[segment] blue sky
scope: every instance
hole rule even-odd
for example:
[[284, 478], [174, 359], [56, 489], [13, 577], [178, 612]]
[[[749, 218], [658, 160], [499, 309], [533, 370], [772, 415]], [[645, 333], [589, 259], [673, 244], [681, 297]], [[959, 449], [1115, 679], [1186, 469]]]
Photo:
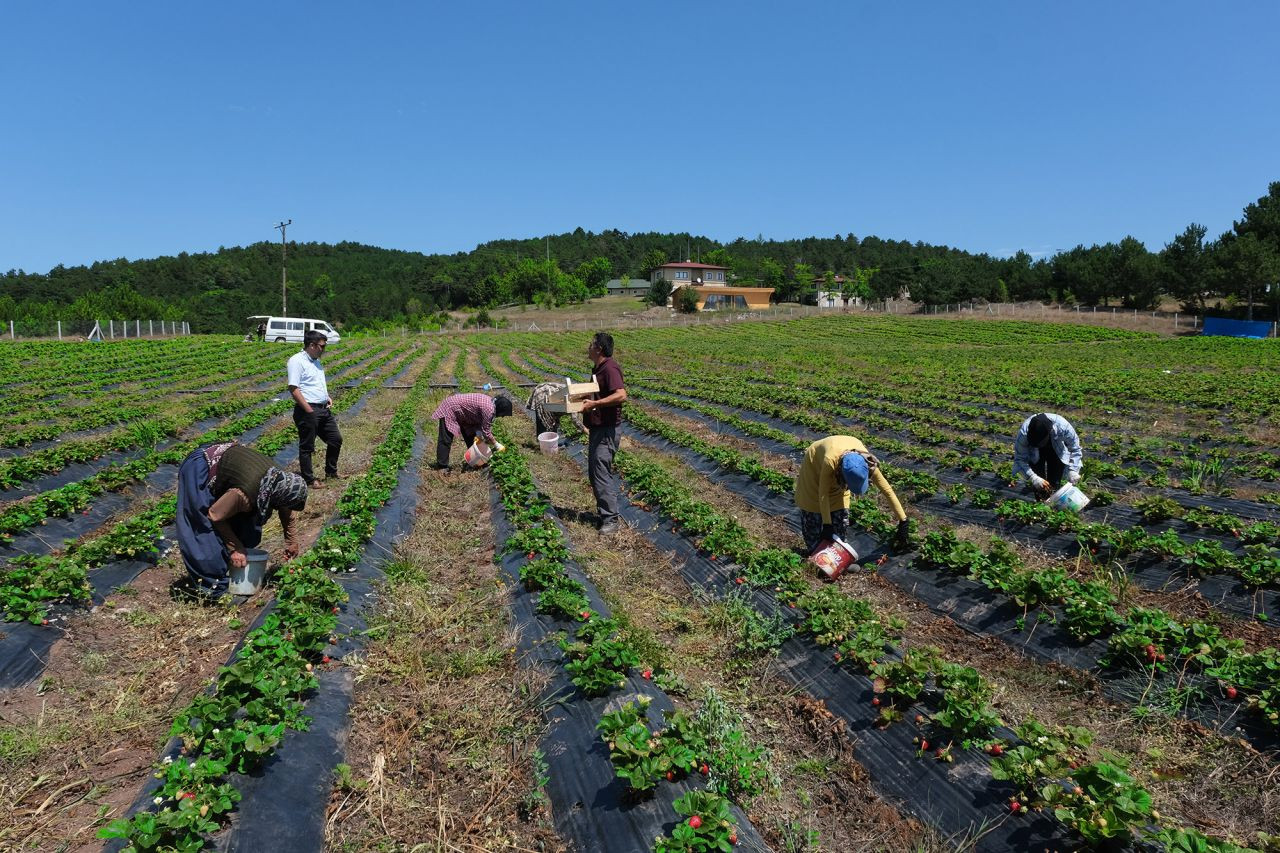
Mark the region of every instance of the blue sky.
[[719, 240], [872, 234], [1002, 255], [1022, 248], [1036, 256], [1133, 234], [1155, 251], [1194, 220], [1218, 235], [1280, 176], [1280, 2], [1124, 2], [771, 2], [215, 3], [12, 1], [1, 4], [0, 271], [201, 251], [279, 238], [273, 223], [292, 217], [291, 240], [352, 241], [422, 252], [466, 252], [482, 241], [573, 230], [687, 231]]

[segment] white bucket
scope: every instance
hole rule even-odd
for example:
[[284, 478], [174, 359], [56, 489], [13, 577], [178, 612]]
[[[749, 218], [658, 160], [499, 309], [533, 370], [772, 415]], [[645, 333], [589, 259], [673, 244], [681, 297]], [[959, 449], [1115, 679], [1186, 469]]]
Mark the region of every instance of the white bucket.
[[537, 437], [541, 452], [547, 455], [554, 455], [558, 453], [559, 434], [556, 432], [542, 432]]
[[474, 443], [464, 454], [464, 463], [472, 467], [481, 467], [488, 463], [494, 452], [505, 448], [502, 444], [498, 443], [492, 448], [482, 440], [477, 438]]
[[240, 568], [230, 566], [228, 592], [234, 595], [252, 595], [256, 593], [262, 588], [268, 566], [269, 555], [267, 551], [255, 548], [250, 548], [245, 551], [247, 559], [246, 567]]
[[1066, 483], [1049, 497], [1046, 502], [1055, 509], [1075, 512], [1079, 512], [1090, 502], [1090, 498], [1073, 484]]

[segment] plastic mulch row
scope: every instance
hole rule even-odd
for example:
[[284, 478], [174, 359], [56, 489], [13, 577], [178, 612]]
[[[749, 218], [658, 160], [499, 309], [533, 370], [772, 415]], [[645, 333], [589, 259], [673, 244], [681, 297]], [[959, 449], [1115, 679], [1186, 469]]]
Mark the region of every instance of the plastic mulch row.
[[[953, 838], [982, 836], [979, 848], [985, 851], [1066, 850], [1072, 846], [1066, 839], [1069, 834], [1061, 824], [1045, 814], [1010, 815], [1007, 804], [1014, 788], [992, 779], [987, 769], [990, 759], [980, 751], [955, 749], [953, 765], [917, 756], [917, 727], [904, 723], [882, 728], [874, 725], [880, 711], [870, 703], [874, 695], [871, 679], [832, 662], [830, 654], [806, 637], [794, 637], [782, 645], [778, 657], [779, 675], [814, 698], [823, 701], [830, 712], [844, 721], [855, 759], [867, 770], [873, 787], [883, 796], [928, 825]], [[685, 537], [672, 531], [669, 520], [629, 502], [623, 494], [621, 513], [624, 520], [663, 551], [673, 555], [680, 574], [694, 588], [704, 588], [719, 597], [739, 588], [733, 581], [740, 573], [733, 564], [708, 559]], [[793, 624], [798, 618], [763, 590], [748, 592], [755, 607], [766, 615], [778, 614]], [[869, 537], [861, 535], [851, 538], [862, 562], [874, 563], [886, 551]], [[585, 449], [579, 443], [568, 446], [567, 452], [585, 467]], [[996, 732], [995, 737], [1014, 738], [1011, 731]], [[907, 719], [914, 717], [915, 709], [906, 710]]]
[[[1160, 689], [1180, 684], [1198, 699], [1179, 706], [1179, 714], [1229, 736], [1243, 736], [1259, 749], [1280, 747], [1280, 732], [1251, 715], [1242, 714], [1242, 704], [1219, 698], [1216, 682], [1196, 673], [1166, 673], [1153, 679], [1146, 672], [1106, 668], [1100, 663], [1107, 650], [1106, 641], [1096, 638], [1082, 643], [1057, 626], [1060, 608], [1044, 608], [1055, 620], [1043, 623], [978, 582], [917, 565], [910, 555], [894, 559], [874, 571], [937, 612], [971, 633], [993, 636], [1025, 654], [1098, 676], [1105, 693], [1116, 701], [1133, 705], [1145, 694], [1158, 695]], [[800, 529], [793, 501], [738, 473], [729, 471], [700, 455], [663, 439], [624, 426], [624, 433], [635, 442], [675, 456], [713, 482], [740, 497], [759, 510], [784, 520], [793, 529]]]
[[[213, 839], [215, 850], [253, 852], [265, 850], [306, 853], [324, 848], [325, 815], [333, 782], [333, 770], [342, 758], [355, 679], [349, 667], [316, 671], [319, 687], [306, 703], [306, 712], [311, 721], [306, 731], [289, 729], [269, 759], [252, 774], [229, 773], [227, 780], [242, 793], [231, 823]], [[362, 647], [361, 634], [367, 626], [363, 608], [373, 602], [373, 586], [383, 575], [381, 568], [395, 544], [412, 530], [415, 519], [419, 477], [416, 466], [407, 463], [400, 471], [393, 494], [376, 515], [378, 523], [371, 539], [366, 543], [354, 574], [335, 576], [351, 596], [338, 615], [339, 643], [324, 650], [331, 657], [340, 657]], [[130, 807], [128, 816], [148, 807], [160, 781], [151, 776]], [[181, 740], [171, 738], [159, 758], [180, 756]], [[245, 635], [258, 627], [274, 609], [274, 600], [262, 609]], [[103, 853], [117, 853], [126, 845], [121, 839], [106, 842]], [[421, 457], [426, 438], [417, 435], [410, 461]], [[242, 643], [228, 656], [227, 663], [235, 661]], [[342, 520], [336, 515], [329, 523]]]

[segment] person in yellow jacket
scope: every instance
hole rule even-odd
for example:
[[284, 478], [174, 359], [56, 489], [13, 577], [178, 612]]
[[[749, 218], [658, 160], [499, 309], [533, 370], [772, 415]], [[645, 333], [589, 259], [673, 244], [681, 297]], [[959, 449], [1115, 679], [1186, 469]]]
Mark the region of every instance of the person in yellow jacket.
[[908, 531], [907, 516], [898, 498], [879, 467], [878, 461], [858, 438], [837, 434], [814, 442], [806, 449], [794, 488], [795, 502], [800, 511], [802, 532], [807, 550], [812, 554], [823, 540], [836, 536], [844, 538], [847, 532], [850, 492], [859, 495], [865, 494], [871, 481], [887, 496], [898, 522], [898, 540], [905, 540]]

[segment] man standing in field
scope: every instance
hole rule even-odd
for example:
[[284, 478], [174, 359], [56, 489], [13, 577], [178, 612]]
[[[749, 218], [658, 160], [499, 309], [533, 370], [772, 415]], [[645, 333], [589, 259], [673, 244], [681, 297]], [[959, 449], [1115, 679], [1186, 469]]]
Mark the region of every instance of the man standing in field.
[[309, 330], [304, 333], [304, 348], [288, 360], [287, 369], [289, 390], [295, 402], [293, 417], [299, 436], [299, 467], [301, 475], [310, 488], [324, 488], [313, 474], [312, 460], [317, 436], [326, 444], [325, 465], [325, 479], [335, 479], [339, 476], [337, 466], [343, 438], [330, 408], [332, 401], [328, 393], [325, 374], [320, 359], [327, 345], [327, 336], [317, 331]]
[[582, 417], [589, 434], [588, 470], [589, 478], [596, 500], [599, 517], [599, 532], [604, 535], [615, 533], [619, 528], [618, 489], [612, 467], [618, 444], [617, 432], [622, 420], [621, 406], [627, 397], [622, 372], [613, 357], [614, 343], [612, 336], [601, 331], [593, 337], [586, 353], [593, 363], [592, 374], [600, 389], [592, 398], [583, 402]]

